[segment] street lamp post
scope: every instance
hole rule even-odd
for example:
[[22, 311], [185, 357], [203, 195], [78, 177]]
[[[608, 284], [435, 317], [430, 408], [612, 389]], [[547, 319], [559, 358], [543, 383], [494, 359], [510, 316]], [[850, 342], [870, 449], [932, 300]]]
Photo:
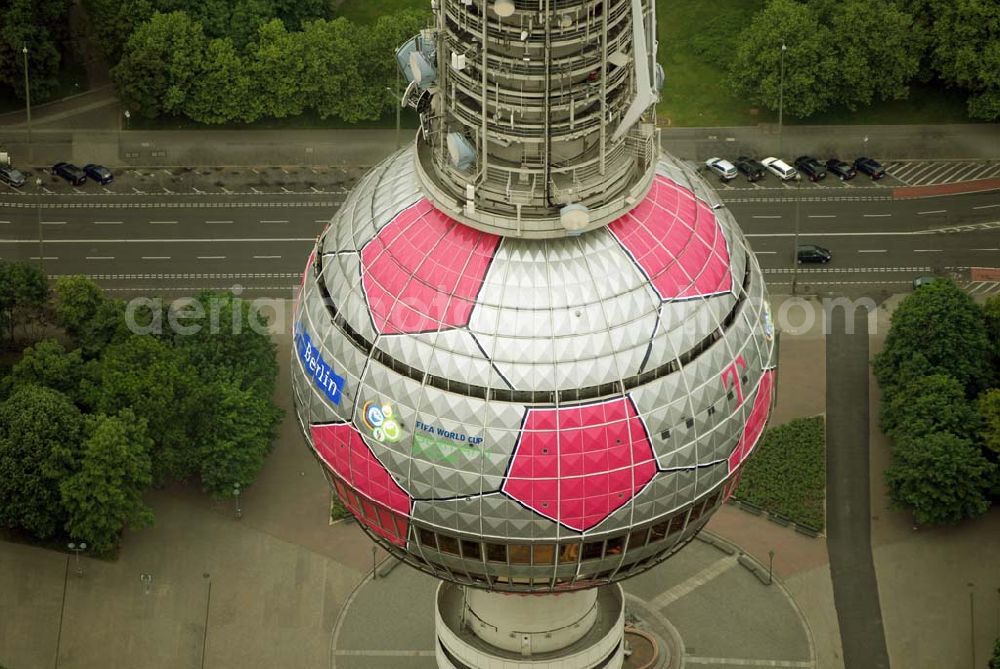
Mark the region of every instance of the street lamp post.
[[35, 198], [36, 220], [39, 242], [39, 265], [44, 275], [44, 245], [43, 230], [40, 213], [41, 198], [42, 178], [36, 177], [35, 181], [36, 189]]
[[769, 552], [769, 561], [768, 580], [768, 584], [771, 585], [773, 581], [773, 560], [775, 552], [772, 548]]
[[[396, 148], [398, 151], [401, 147], [401, 104], [398, 98], [398, 93], [389, 87], [384, 88], [390, 95], [391, 99], [393, 99], [395, 108], [395, 134]], [[398, 89], [398, 81], [397, 83], [397, 91]]]
[[241, 489], [239, 483], [235, 484], [234, 483], [233, 494], [235, 501], [235, 516], [238, 520], [242, 515], [242, 511], [240, 503], [240, 499]]
[[28, 67], [28, 50], [25, 43], [22, 48], [24, 72], [26, 107], [28, 139], [28, 160], [29, 164], [33, 164], [32, 133], [29, 74]]
[[373, 567], [372, 572], [372, 580], [376, 580], [377, 576], [376, 577], [377, 557], [377, 546], [373, 545], [372, 548]]
[[792, 295], [795, 296], [797, 288], [797, 274], [799, 262], [798, 251], [799, 245], [800, 223], [800, 196], [801, 174], [795, 174], [796, 186], [794, 232], [793, 264], [792, 283]]
[[76, 574], [82, 577], [83, 571], [79, 558], [79, 553], [87, 549], [87, 544], [84, 542], [78, 543], [71, 542], [67, 544], [68, 548], [75, 553], [75, 566]]
[[783, 97], [784, 75], [784, 59], [786, 50], [786, 44], [782, 42], [780, 54], [780, 72], [779, 95], [779, 149], [778, 153], [780, 158], [783, 148]]

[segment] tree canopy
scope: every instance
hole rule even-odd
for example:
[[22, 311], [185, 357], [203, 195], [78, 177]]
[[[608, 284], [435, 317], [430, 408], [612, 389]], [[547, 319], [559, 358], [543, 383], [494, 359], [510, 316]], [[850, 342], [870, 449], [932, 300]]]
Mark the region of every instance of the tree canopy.
[[985, 459], [980, 451], [969, 440], [947, 433], [937, 432], [918, 437], [906, 436], [898, 440], [893, 450], [893, 465], [886, 473], [890, 497], [897, 507], [911, 510], [917, 523], [954, 524], [967, 517], [979, 516], [991, 506], [985, 496], [992, 484], [996, 466]]
[[20, 528], [42, 538], [50, 537], [62, 528], [65, 518], [59, 485], [77, 469], [83, 432], [83, 416], [67, 397], [54, 390], [32, 384], [17, 388], [11, 396], [0, 405], [0, 524], [10, 528]]
[[946, 432], [971, 439], [977, 432], [978, 416], [971, 403], [966, 399], [965, 390], [957, 380], [943, 373], [912, 378], [882, 405], [882, 430], [893, 437], [918, 436], [936, 432]]
[[14, 342], [16, 330], [19, 325], [25, 330], [29, 324], [40, 322], [48, 302], [49, 292], [47, 279], [39, 266], [26, 262], [11, 262], [0, 260], [0, 326], [7, 331], [10, 342]]
[[29, 82], [32, 102], [41, 102], [49, 99], [58, 85], [62, 56], [63, 44], [67, 41], [70, 0], [6, 0], [0, 4], [0, 87], [7, 90], [19, 99], [24, 100], [24, 56], [22, 49], [26, 47], [29, 73]]

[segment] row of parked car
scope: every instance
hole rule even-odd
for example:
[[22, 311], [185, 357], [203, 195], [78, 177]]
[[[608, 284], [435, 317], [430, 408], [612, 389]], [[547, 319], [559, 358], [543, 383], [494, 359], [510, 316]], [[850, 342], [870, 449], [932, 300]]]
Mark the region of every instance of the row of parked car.
[[[82, 168], [67, 162], [59, 162], [52, 166], [51, 175], [60, 177], [75, 186], [79, 186], [85, 183], [88, 178], [103, 185], [110, 184], [113, 180], [113, 175], [110, 169], [98, 164], [87, 164]], [[14, 187], [22, 187], [26, 182], [26, 175], [19, 170], [9, 165], [0, 165], [0, 182], [6, 183]]]
[[767, 157], [760, 161], [748, 156], [739, 156], [734, 164], [723, 158], [716, 157], [710, 158], [705, 163], [707, 168], [714, 173], [724, 182], [730, 181], [742, 174], [748, 182], [755, 182], [761, 179], [769, 172], [783, 181], [795, 180], [800, 173], [813, 182], [823, 180], [829, 172], [843, 181], [851, 180], [860, 172], [877, 181], [886, 175], [884, 167], [878, 162], [868, 157], [859, 157], [851, 164], [833, 156], [824, 163], [811, 156], [805, 155], [794, 159], [794, 167], [777, 157]]

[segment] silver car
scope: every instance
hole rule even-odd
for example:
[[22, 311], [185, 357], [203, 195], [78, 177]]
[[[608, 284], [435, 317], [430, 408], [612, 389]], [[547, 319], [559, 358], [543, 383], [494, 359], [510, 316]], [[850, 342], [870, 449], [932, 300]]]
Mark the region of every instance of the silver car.
[[737, 171], [734, 165], [725, 159], [714, 157], [708, 159], [705, 164], [713, 172], [725, 183], [737, 177]]
[[24, 185], [26, 180], [25, 175], [20, 171], [8, 165], [0, 166], [0, 180], [14, 187], [20, 187]]

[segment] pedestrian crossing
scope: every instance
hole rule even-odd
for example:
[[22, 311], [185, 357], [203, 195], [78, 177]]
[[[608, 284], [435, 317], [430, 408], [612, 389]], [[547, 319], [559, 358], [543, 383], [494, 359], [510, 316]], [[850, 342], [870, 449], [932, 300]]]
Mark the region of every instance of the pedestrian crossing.
[[996, 178], [1000, 178], [1000, 161], [967, 161], [945, 160], [930, 160], [926, 161], [900, 161], [890, 162], [885, 169], [889, 175], [909, 186], [937, 185]]

